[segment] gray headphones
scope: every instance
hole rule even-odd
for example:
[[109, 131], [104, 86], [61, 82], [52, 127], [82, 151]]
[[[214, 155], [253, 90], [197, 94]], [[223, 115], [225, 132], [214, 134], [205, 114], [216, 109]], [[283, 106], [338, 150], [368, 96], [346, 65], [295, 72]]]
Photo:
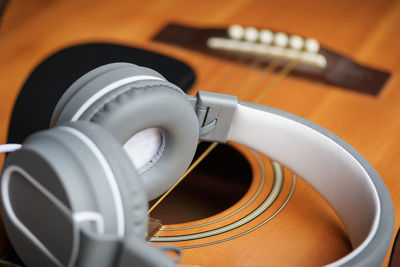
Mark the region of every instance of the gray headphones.
[[199, 139], [220, 142], [230, 141], [242, 144], [260, 152], [283, 164], [301, 176], [327, 200], [341, 219], [349, 234], [354, 250], [328, 266], [376, 266], [382, 263], [392, 238], [394, 218], [390, 196], [383, 182], [370, 164], [354, 149], [341, 139], [321, 127], [294, 115], [268, 107], [239, 101], [233, 96], [204, 92], [191, 96], [184, 94], [181, 89], [170, 83], [155, 71], [127, 63], [115, 63], [100, 67], [84, 75], [69, 88], [57, 104], [51, 120], [51, 129], [36, 133], [27, 138], [20, 149], [8, 155], [3, 166], [1, 181], [1, 206], [4, 223], [11, 242], [25, 264], [31, 266], [175, 266], [175, 261], [165, 254], [162, 249], [149, 246], [145, 241], [148, 201], [157, 198], [175, 183], [185, 171], [192, 159]]

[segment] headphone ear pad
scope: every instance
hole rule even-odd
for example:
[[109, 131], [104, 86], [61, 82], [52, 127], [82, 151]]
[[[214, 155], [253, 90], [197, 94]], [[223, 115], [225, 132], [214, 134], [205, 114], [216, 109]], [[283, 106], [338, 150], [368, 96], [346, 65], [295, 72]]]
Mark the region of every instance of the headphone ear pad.
[[[74, 98], [77, 93], [86, 85], [92, 81], [96, 78], [102, 76], [102, 75], [111, 71], [120, 70], [126, 68], [132, 69], [133, 64], [129, 63], [122, 62], [113, 63], [104, 65], [94, 69], [90, 71], [81, 77], [72, 84], [64, 93], [58, 102], [53, 112], [50, 123], [50, 127], [54, 127], [56, 125], [57, 121], [60, 122], [59, 117], [61, 112], [72, 98]], [[152, 75], [160, 78], [164, 78], [156, 72], [152, 70], [145, 68], [141, 68], [137, 67], [134, 73], [136, 75]]]
[[[130, 68], [125, 68], [114, 69], [97, 76], [85, 85], [73, 96], [59, 113], [57, 123], [65, 121], [84, 120], [96, 123], [116, 137], [127, 153], [134, 165], [137, 158], [141, 158], [142, 152], [136, 153], [127, 145], [137, 133], [145, 134], [141, 131], [154, 128], [158, 129], [160, 144], [155, 153], [151, 154], [146, 163], [136, 168], [140, 174], [149, 200], [155, 199], [169, 189], [181, 176], [185, 172], [191, 161], [196, 150], [199, 136], [199, 129], [198, 120], [192, 105], [181, 89], [161, 78], [160, 74], [154, 75], [154, 71], [131, 64]], [[123, 81], [138, 77], [138, 72], [148, 78], [123, 84]], [[155, 136], [147, 135], [143, 140], [148, 142]], [[139, 144], [146, 148], [147, 144]]]
[[96, 68], [82, 76], [71, 85], [64, 93], [57, 103], [56, 107], [54, 109], [50, 123], [50, 127], [54, 126], [60, 112], [68, 102], [81, 88], [83, 86], [95, 78], [109, 71], [114, 69], [118, 69], [123, 67], [129, 65], [128, 63], [115, 63], [113, 64], [109, 64]]

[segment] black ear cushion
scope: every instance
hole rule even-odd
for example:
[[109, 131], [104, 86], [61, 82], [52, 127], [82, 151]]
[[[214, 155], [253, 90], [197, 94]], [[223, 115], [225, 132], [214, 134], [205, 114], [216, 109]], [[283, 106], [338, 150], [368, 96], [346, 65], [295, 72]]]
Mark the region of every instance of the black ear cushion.
[[100, 127], [92, 123], [82, 121], [61, 125], [61, 127], [72, 127], [78, 130], [88, 137], [89, 137], [102, 153], [111, 168], [118, 185], [119, 191], [121, 195], [124, 209], [125, 227], [125, 233], [129, 235], [133, 234], [141, 238], [143, 237], [147, 230], [147, 216], [148, 204], [143, 183], [136, 172], [126, 154], [117, 140], [111, 135]]
[[[147, 79], [133, 82], [119, 86], [92, 102], [85, 109], [79, 117], [79, 120], [88, 120], [100, 125], [116, 137], [121, 145], [125, 144], [129, 139], [142, 130], [150, 128], [160, 128], [164, 138], [164, 144], [161, 156], [144, 171], [140, 173], [147, 192], [148, 199], [155, 199], [172, 186], [180, 177], [191, 162], [197, 146], [199, 129], [197, 117], [191, 104], [181, 89], [162, 79]], [[99, 76], [81, 88], [80, 92], [73, 97], [61, 112], [59, 117], [61, 121], [74, 120], [75, 113], [83, 107], [92, 96], [111, 85], [119, 82], [120, 80], [135, 74], [140, 67], [133, 65], [131, 71], [127, 68], [109, 71]]]

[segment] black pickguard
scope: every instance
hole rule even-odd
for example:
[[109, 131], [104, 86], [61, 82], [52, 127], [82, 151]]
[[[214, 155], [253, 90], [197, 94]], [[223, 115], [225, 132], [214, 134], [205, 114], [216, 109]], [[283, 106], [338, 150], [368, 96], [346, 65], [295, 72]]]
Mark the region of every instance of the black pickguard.
[[74, 46], [63, 49], [51, 55], [40, 63], [32, 72], [21, 89], [13, 109], [8, 134], [8, 143], [22, 143], [25, 138], [34, 132], [48, 128], [53, 109], [62, 95], [71, 84], [80, 77], [89, 71], [97, 67], [108, 63], [117, 62], [127, 62], [151, 68], [162, 74], [166, 79], [180, 87], [185, 91], [189, 90], [195, 82], [195, 73], [187, 64], [172, 58], [154, 52], [122, 45], [102, 43], [89, 43]]

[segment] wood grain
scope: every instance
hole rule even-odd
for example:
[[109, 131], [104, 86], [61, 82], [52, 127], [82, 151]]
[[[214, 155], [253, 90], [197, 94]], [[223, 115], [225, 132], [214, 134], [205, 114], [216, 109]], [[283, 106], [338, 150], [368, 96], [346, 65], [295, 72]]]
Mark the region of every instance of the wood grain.
[[[173, 21], [202, 26], [226, 26], [234, 23], [277, 29], [316, 38], [323, 44], [360, 62], [390, 71], [392, 76], [379, 96], [372, 97], [290, 77], [283, 80], [263, 99], [262, 103], [294, 113], [317, 123], [339, 135], [363, 154], [380, 173], [391, 194], [395, 209], [395, 228], [399, 228], [400, 192], [400, 165], [397, 161], [400, 157], [400, 75], [400, 2], [395, 0], [347, 1], [297, 1], [293, 0], [275, 1], [248, 0], [198, 1], [187, 0], [109, 1], [15, 1], [10, 2], [2, 20], [0, 30], [0, 115], [0, 140], [6, 140], [7, 127], [13, 103], [25, 79], [38, 63], [48, 55], [66, 46], [91, 41], [109, 41], [148, 49], [173, 56], [186, 62], [194, 68], [199, 78], [194, 90], [202, 89], [224, 92], [230, 91], [242, 95], [248, 79], [228, 80], [219, 84], [219, 88], [214, 88], [219, 77], [226, 71], [232, 71], [231, 77], [245, 74], [246, 78], [255, 77], [263, 73], [246, 70], [242, 67], [162, 44], [151, 42], [151, 37], [167, 23]], [[265, 266], [318, 265], [326, 263], [348, 250], [348, 242], [337, 219], [317, 194], [305, 184], [300, 181], [292, 200], [282, 214], [272, 221], [265, 230], [256, 231], [236, 240], [191, 251], [185, 251], [184, 262], [208, 266]], [[235, 261], [230, 260], [236, 255]], [[254, 95], [245, 100], [251, 100]]]

